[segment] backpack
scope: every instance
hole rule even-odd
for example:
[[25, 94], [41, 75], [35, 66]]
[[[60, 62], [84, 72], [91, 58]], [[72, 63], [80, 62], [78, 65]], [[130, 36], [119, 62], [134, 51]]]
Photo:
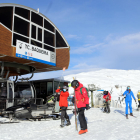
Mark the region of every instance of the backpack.
[[90, 96], [88, 92], [88, 89], [86, 87], [82, 87], [81, 89], [80, 87], [80, 92], [82, 95], [82, 89], [85, 88], [87, 92], [89, 99], [90, 97]]

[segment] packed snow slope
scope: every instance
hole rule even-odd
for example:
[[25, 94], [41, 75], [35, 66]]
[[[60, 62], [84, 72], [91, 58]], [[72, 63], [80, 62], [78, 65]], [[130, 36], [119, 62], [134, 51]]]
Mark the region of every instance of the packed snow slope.
[[72, 75], [65, 76], [64, 79], [67, 80], [71, 81], [73, 80], [73, 76], [77, 80], [84, 84], [84, 86], [87, 86], [88, 88], [88, 84], [94, 84], [102, 89], [106, 90], [110, 90], [112, 88], [116, 85], [122, 86], [123, 90], [124, 91], [128, 85], [131, 86], [132, 91], [135, 93], [137, 93], [138, 90], [140, 90], [140, 70], [124, 70], [106, 69], [102, 69], [102, 70], [86, 72], [81, 73]]
[[[65, 80], [73, 81], [73, 77], [80, 82], [86, 87], [88, 87], [88, 84], [93, 84], [97, 87], [98, 87], [103, 90], [106, 90], [111, 91], [112, 88], [112, 99], [117, 100], [118, 100], [118, 96], [119, 98], [121, 94], [123, 94], [126, 89], [127, 86], [131, 86], [131, 90], [132, 90], [135, 96], [135, 98], [137, 94], [140, 89], [140, 70], [123, 70], [107, 69], [104, 69], [96, 71], [84, 72], [82, 73], [69, 75], [64, 77]], [[69, 90], [70, 94], [73, 94], [73, 88], [70, 88]], [[118, 88], [115, 87], [115, 85], [118, 85]], [[135, 106], [133, 102], [133, 107]], [[96, 94], [96, 92], [93, 93]]]
[[[19, 123], [4, 124], [0, 124], [0, 140], [139, 140], [140, 136], [139, 132], [140, 128], [139, 122], [140, 122], [140, 113], [134, 110], [134, 115], [138, 117], [137, 118], [130, 116], [129, 115], [129, 120], [125, 118], [124, 108], [119, 109], [113, 108], [111, 108], [111, 113], [109, 114], [103, 113], [101, 109], [99, 108], [91, 108], [90, 110], [86, 111], [85, 110], [85, 114], [88, 126], [88, 132], [79, 136], [78, 131], [75, 130], [75, 118], [73, 114], [72, 115], [72, 110], [68, 110], [68, 114], [70, 118], [71, 124], [70, 126], [65, 126], [64, 128], [60, 128], [60, 120], [40, 121], [23, 121]], [[0, 121], [4, 120], [4, 118], [0, 118]], [[80, 130], [79, 125], [79, 121], [78, 124], [78, 130]]]

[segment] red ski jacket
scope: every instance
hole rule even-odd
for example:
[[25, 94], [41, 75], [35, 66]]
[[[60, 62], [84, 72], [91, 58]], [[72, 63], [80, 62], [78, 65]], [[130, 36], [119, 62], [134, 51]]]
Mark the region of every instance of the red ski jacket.
[[59, 106], [62, 107], [68, 107], [68, 103], [67, 99], [69, 96], [69, 92], [67, 91], [65, 92], [61, 91], [61, 93], [59, 88], [58, 90], [57, 88], [56, 92], [58, 92], [56, 93], [60, 92], [60, 95]]
[[[76, 102], [77, 108], [86, 107], [86, 104], [89, 104], [89, 99], [88, 94], [85, 88], [82, 88], [83, 87], [83, 83], [82, 85], [79, 81], [79, 88], [78, 86], [75, 90]], [[82, 93], [81, 95], [80, 89], [81, 87], [82, 89]]]
[[103, 97], [106, 101], [111, 100], [111, 96], [109, 92], [108, 93], [108, 94], [103, 96]]

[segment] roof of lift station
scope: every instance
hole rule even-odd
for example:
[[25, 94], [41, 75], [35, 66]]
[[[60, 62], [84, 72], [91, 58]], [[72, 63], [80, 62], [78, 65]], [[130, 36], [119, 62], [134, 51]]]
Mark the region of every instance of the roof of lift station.
[[33, 72], [35, 73], [51, 71], [61, 70], [65, 67], [67, 69], [68, 69], [70, 58], [70, 47], [68, 43], [65, 38], [59, 30], [47, 17], [35, 10], [31, 8], [22, 5], [7, 3], [3, 3], [1, 4], [0, 5], [0, 19], [0, 60], [1, 62], [0, 67], [1, 69], [3, 65], [4, 67], [4, 71], [10, 71], [10, 72], [9, 76], [13, 76], [27, 74]]

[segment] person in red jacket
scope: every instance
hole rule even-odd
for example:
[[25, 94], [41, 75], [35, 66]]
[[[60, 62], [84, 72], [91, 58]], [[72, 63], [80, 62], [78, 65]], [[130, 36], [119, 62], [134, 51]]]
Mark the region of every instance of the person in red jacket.
[[[86, 90], [83, 86], [83, 84], [82, 84], [78, 81], [77, 80], [73, 80], [71, 84], [71, 85], [74, 89], [75, 91], [76, 105], [78, 109], [79, 116], [78, 116], [80, 124], [81, 130], [80, 129], [79, 134], [82, 134], [88, 132], [87, 127], [87, 122], [85, 118], [84, 111], [86, 107], [87, 111], [90, 107], [89, 106], [89, 99], [88, 94]], [[80, 91], [81, 87], [82, 89], [82, 94]]]
[[63, 86], [63, 87], [61, 90], [60, 88], [56, 90], [56, 93], [60, 93], [59, 100], [59, 104], [61, 112], [61, 125], [59, 126], [64, 127], [64, 124], [66, 118], [67, 124], [66, 123], [67, 126], [71, 124], [69, 118], [69, 116], [68, 116], [66, 111], [68, 106], [68, 102], [67, 99], [69, 96], [68, 87], [67, 86]]
[[108, 91], [104, 91], [104, 93], [103, 97], [105, 100], [104, 104], [105, 102], [104, 106], [105, 104], [104, 111], [102, 112], [106, 113], [104, 112], [109, 113], [110, 113], [110, 108], [111, 96], [109, 92]]

